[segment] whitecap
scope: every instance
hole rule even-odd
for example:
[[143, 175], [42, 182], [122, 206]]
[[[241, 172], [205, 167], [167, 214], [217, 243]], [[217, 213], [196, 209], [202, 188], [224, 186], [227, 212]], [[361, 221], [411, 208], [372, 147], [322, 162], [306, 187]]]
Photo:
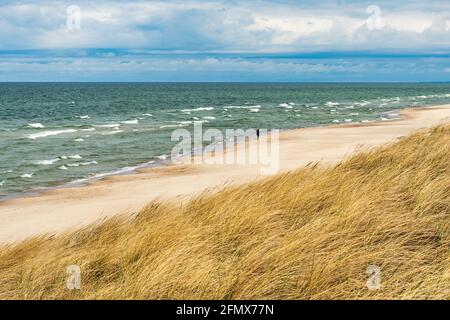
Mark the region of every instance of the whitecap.
[[169, 157], [165, 154], [161, 155], [156, 157], [161, 160], [165, 160]]
[[352, 119], [345, 119], [345, 122], [352, 122]]
[[41, 165], [51, 165], [59, 161], [60, 159], [58, 158], [54, 158], [56, 159], [45, 160], [41, 160], [36, 162], [36, 164]]
[[80, 164], [76, 163], [73, 163], [69, 164], [65, 164], [69, 167], [79, 167]]
[[5, 180], [1, 180], [3, 181], [0, 181], [0, 186], [3, 186], [5, 182]]
[[335, 119], [331, 122], [335, 123], [339, 123], [340, 121], [336, 119]]
[[159, 127], [160, 129], [169, 128], [183, 127], [188, 125], [189, 124], [177, 123], [179, 124], [167, 125], [163, 125]]
[[82, 142], [85, 140], [82, 138], [78, 138], [73, 140], [76, 142]]
[[42, 129], [40, 128], [45, 128], [45, 126], [40, 123], [31, 123], [27, 125], [32, 128], [37, 128]]
[[123, 121], [120, 123], [127, 124], [138, 124], [138, 119], [136, 119], [132, 120]]
[[23, 174], [19, 177], [24, 178], [32, 178], [32, 177], [34, 173], [29, 173], [31, 174], [25, 173], [27, 174]]
[[46, 137], [51, 136], [58, 135], [66, 133], [72, 133], [78, 131], [74, 129], [65, 129], [67, 130], [62, 130], [46, 131], [38, 133], [28, 135], [29, 140], [30, 139], [34, 139]]
[[198, 107], [200, 108], [188, 109], [183, 109], [180, 111], [184, 112], [188, 112], [203, 111], [207, 111], [214, 110], [214, 107]]
[[96, 129], [94, 128], [89, 128], [85, 129], [81, 129], [81, 131], [96, 131]]
[[339, 102], [334, 102], [330, 101], [326, 103], [326, 105], [331, 106], [341, 105], [340, 104]]
[[71, 155], [67, 157], [70, 159], [82, 159], [82, 156], [81, 156], [77, 154], [75, 155]]
[[261, 110], [257, 108], [253, 108], [249, 110], [251, 111], [249, 112], [258, 112]]
[[207, 116], [203, 117], [203, 119], [215, 120], [216, 118], [212, 116]]
[[224, 108], [225, 110], [230, 109], [252, 109], [259, 108], [257, 109], [261, 108], [261, 105], [254, 105], [250, 106], [225, 106]]
[[68, 170], [68, 168], [64, 165], [63, 165], [58, 168], [61, 170]]
[[116, 128], [120, 127], [120, 124], [118, 123], [113, 123], [111, 124], [106, 124], [96, 125], [97, 127], [104, 128]]
[[90, 116], [88, 115], [84, 115], [82, 116], [77, 116], [77, 118], [82, 119], [90, 119]]
[[123, 130], [119, 130], [118, 128], [113, 129], [116, 131], [107, 132], [102, 134], [103, 135], [111, 135], [123, 132]]
[[93, 161], [85, 162], [80, 163], [81, 166], [94, 165], [98, 164], [98, 162], [94, 160]]
[[144, 113], [143, 116], [148, 116], [149, 117], [154, 116], [152, 114], [148, 113]]

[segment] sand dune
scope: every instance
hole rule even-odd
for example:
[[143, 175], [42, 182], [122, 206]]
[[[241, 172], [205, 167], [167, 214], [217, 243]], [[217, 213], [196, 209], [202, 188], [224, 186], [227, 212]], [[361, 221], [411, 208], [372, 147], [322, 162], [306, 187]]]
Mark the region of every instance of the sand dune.
[[[8, 243], [45, 233], [57, 233], [81, 227], [101, 219], [120, 213], [134, 213], [150, 201], [157, 199], [184, 201], [190, 197], [207, 189], [211, 190], [229, 184], [238, 184], [261, 178], [260, 165], [213, 165], [197, 164], [195, 165], [177, 165], [141, 170], [139, 174], [109, 177], [82, 187], [58, 189], [45, 192], [38, 196], [22, 198], [5, 201], [0, 204], [0, 242]], [[434, 107], [401, 110], [402, 119], [372, 123], [345, 125], [290, 130], [280, 134], [280, 171], [287, 171], [319, 161], [322, 165], [335, 164], [356, 150], [377, 146], [393, 141], [421, 128], [426, 128], [450, 121], [450, 104]]]

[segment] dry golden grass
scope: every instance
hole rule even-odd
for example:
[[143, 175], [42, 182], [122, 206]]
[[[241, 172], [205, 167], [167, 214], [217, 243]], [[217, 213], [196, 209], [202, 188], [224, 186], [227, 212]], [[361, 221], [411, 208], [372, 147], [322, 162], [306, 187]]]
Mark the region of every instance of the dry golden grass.
[[[236, 188], [229, 188], [211, 196], [203, 195], [184, 205], [152, 203], [134, 218], [118, 217], [72, 234], [50, 238], [43, 237], [0, 249], [0, 298], [51, 299], [57, 298], [70, 299], [283, 299], [417, 299], [421, 298], [450, 299], [450, 167], [450, 126], [446, 125], [410, 136], [393, 145], [354, 156], [336, 167], [327, 170], [312, 167]], [[82, 290], [66, 290], [66, 267], [78, 263], [82, 272]], [[366, 286], [368, 264], [381, 267], [381, 289], [370, 291]]]

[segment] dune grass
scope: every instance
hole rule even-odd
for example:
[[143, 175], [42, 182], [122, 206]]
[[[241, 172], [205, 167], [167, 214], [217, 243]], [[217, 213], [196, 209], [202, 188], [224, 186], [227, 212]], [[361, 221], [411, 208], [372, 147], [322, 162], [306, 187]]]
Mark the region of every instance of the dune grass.
[[[238, 187], [225, 189], [211, 196], [201, 195], [184, 205], [172, 203], [151, 203], [135, 217], [117, 217], [74, 233], [55, 237], [41, 237], [0, 249], [0, 298], [7, 299], [313, 299], [450, 299], [450, 125], [443, 125], [405, 138], [392, 145], [358, 154], [333, 168], [325, 169], [314, 166]], [[81, 290], [68, 290], [66, 286], [68, 265], [79, 265], [81, 269]], [[369, 276], [366, 272], [369, 265], [381, 267], [381, 287], [377, 290], [369, 290], [366, 284]]]

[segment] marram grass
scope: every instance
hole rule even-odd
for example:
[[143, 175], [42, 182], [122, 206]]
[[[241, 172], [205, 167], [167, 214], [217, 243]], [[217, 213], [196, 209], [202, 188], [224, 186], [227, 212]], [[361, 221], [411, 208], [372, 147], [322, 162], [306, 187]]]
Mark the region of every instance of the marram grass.
[[[54, 237], [44, 236], [0, 249], [0, 299], [450, 299], [450, 125], [444, 125], [403, 138], [395, 144], [358, 154], [329, 170], [315, 166], [234, 188], [227, 188], [213, 195], [202, 195], [183, 205], [171, 203], [151, 203], [135, 217], [117, 217], [74, 233]], [[79, 265], [81, 270], [81, 289], [67, 290], [68, 265]], [[372, 265], [381, 268], [380, 289], [369, 291], [367, 268]]]

